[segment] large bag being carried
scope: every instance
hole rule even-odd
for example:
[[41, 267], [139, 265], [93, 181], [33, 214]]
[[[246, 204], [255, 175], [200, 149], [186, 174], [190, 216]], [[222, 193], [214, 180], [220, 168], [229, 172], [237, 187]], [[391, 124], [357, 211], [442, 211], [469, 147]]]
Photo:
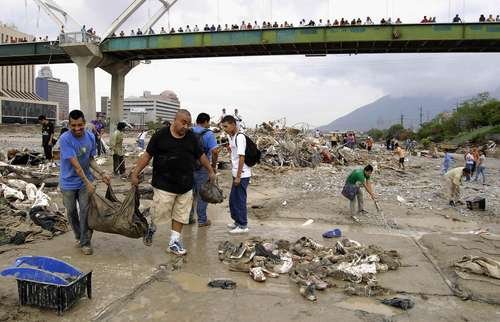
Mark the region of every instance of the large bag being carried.
[[224, 200], [223, 192], [221, 188], [218, 186], [217, 182], [212, 182], [208, 181], [202, 185], [200, 191], [200, 195], [203, 201], [214, 204], [222, 203]]
[[88, 218], [88, 224], [89, 228], [98, 231], [109, 233], [122, 235], [131, 238], [140, 238], [144, 236], [148, 229], [148, 223], [144, 216], [139, 210], [139, 194], [136, 187], [131, 188], [123, 202], [119, 202], [112, 190], [110, 186], [108, 186], [105, 199], [97, 193], [91, 194]]

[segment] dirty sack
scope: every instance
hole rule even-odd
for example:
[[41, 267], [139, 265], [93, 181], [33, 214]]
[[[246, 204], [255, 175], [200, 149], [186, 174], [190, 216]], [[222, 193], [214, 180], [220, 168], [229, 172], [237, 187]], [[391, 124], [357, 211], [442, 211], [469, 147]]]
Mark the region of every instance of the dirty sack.
[[139, 212], [140, 201], [140, 197], [136, 187], [132, 187], [126, 196], [124, 201], [120, 202], [116, 197], [111, 187], [109, 185], [104, 199], [99, 193], [94, 193], [90, 198], [90, 204], [88, 218], [88, 224], [90, 229], [107, 233], [117, 234], [132, 238], [139, 238], [144, 237], [148, 230], [148, 223], [143, 213]]
[[459, 270], [467, 272], [481, 275], [485, 275], [493, 278], [500, 279], [500, 262], [486, 257], [464, 256], [461, 260], [457, 261], [453, 266]]
[[222, 189], [218, 186], [217, 182], [212, 182], [208, 181], [202, 185], [200, 191], [200, 195], [203, 201], [214, 204], [222, 203], [224, 199], [223, 193]]

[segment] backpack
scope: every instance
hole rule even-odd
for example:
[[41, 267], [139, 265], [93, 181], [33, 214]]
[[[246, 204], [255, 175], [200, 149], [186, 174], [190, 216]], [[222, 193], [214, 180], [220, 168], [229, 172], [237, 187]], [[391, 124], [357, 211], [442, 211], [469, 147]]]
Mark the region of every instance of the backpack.
[[[195, 137], [199, 147], [202, 152], [206, 154], [209, 152], [204, 150], [206, 150], [204, 146], [203, 140], [203, 136], [208, 132], [212, 130], [209, 129], [205, 129], [199, 133], [197, 133], [193, 131], [192, 132]], [[203, 167], [198, 159], [195, 162], [195, 170], [199, 170]]]
[[[238, 133], [237, 136], [240, 135], [240, 134], [244, 135], [244, 136], [246, 140], [245, 159], [245, 164], [250, 167], [254, 166], [258, 163], [260, 163], [261, 156], [261, 152], [258, 148], [256, 144], [246, 135], [243, 133]], [[236, 136], [235, 142], [237, 147], [237, 137]]]

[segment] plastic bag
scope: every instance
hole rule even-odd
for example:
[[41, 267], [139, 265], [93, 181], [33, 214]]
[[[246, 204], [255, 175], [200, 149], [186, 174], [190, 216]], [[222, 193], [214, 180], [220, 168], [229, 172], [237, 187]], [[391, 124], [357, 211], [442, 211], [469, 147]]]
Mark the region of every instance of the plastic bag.
[[105, 199], [97, 193], [92, 194], [90, 198], [90, 204], [88, 218], [88, 225], [90, 229], [103, 232], [117, 234], [132, 238], [141, 238], [147, 233], [148, 227], [148, 223], [145, 217], [139, 210], [139, 194], [136, 187], [131, 188], [123, 202], [118, 201], [110, 186], [108, 186]]
[[23, 193], [4, 184], [2, 184], [2, 187], [4, 198], [9, 199], [17, 199], [22, 201], [25, 197]]
[[203, 201], [214, 204], [222, 203], [224, 199], [223, 193], [222, 189], [218, 186], [217, 182], [212, 182], [208, 181], [202, 185], [200, 191], [200, 195]]

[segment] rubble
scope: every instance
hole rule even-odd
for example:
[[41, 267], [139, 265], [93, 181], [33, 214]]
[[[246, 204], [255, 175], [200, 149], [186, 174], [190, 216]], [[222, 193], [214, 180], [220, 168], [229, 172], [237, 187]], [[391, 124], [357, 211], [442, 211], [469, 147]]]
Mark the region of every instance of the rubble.
[[344, 239], [337, 242], [334, 247], [326, 247], [308, 237], [303, 237], [292, 244], [283, 240], [273, 241], [254, 237], [237, 245], [227, 241], [220, 243], [218, 247], [219, 259], [233, 271], [248, 272], [253, 280], [260, 282], [266, 282], [266, 274], [271, 277], [276, 274], [288, 274], [290, 279], [298, 285], [300, 294], [310, 301], [317, 301], [316, 290], [320, 291], [343, 284], [347, 293], [368, 296], [384, 294], [388, 291], [378, 285], [376, 275], [391, 270], [397, 270], [401, 265], [399, 253], [395, 250], [387, 251], [375, 245], [365, 246], [354, 240]]
[[46, 239], [51, 238], [55, 235], [68, 231], [68, 225], [67, 220], [63, 213], [59, 212], [56, 204], [43, 192], [44, 184], [38, 189], [31, 183], [16, 179], [8, 179], [6, 184], [2, 184], [0, 190], [0, 245], [11, 243], [19, 245], [23, 243], [32, 241], [38, 238], [42, 238]]

